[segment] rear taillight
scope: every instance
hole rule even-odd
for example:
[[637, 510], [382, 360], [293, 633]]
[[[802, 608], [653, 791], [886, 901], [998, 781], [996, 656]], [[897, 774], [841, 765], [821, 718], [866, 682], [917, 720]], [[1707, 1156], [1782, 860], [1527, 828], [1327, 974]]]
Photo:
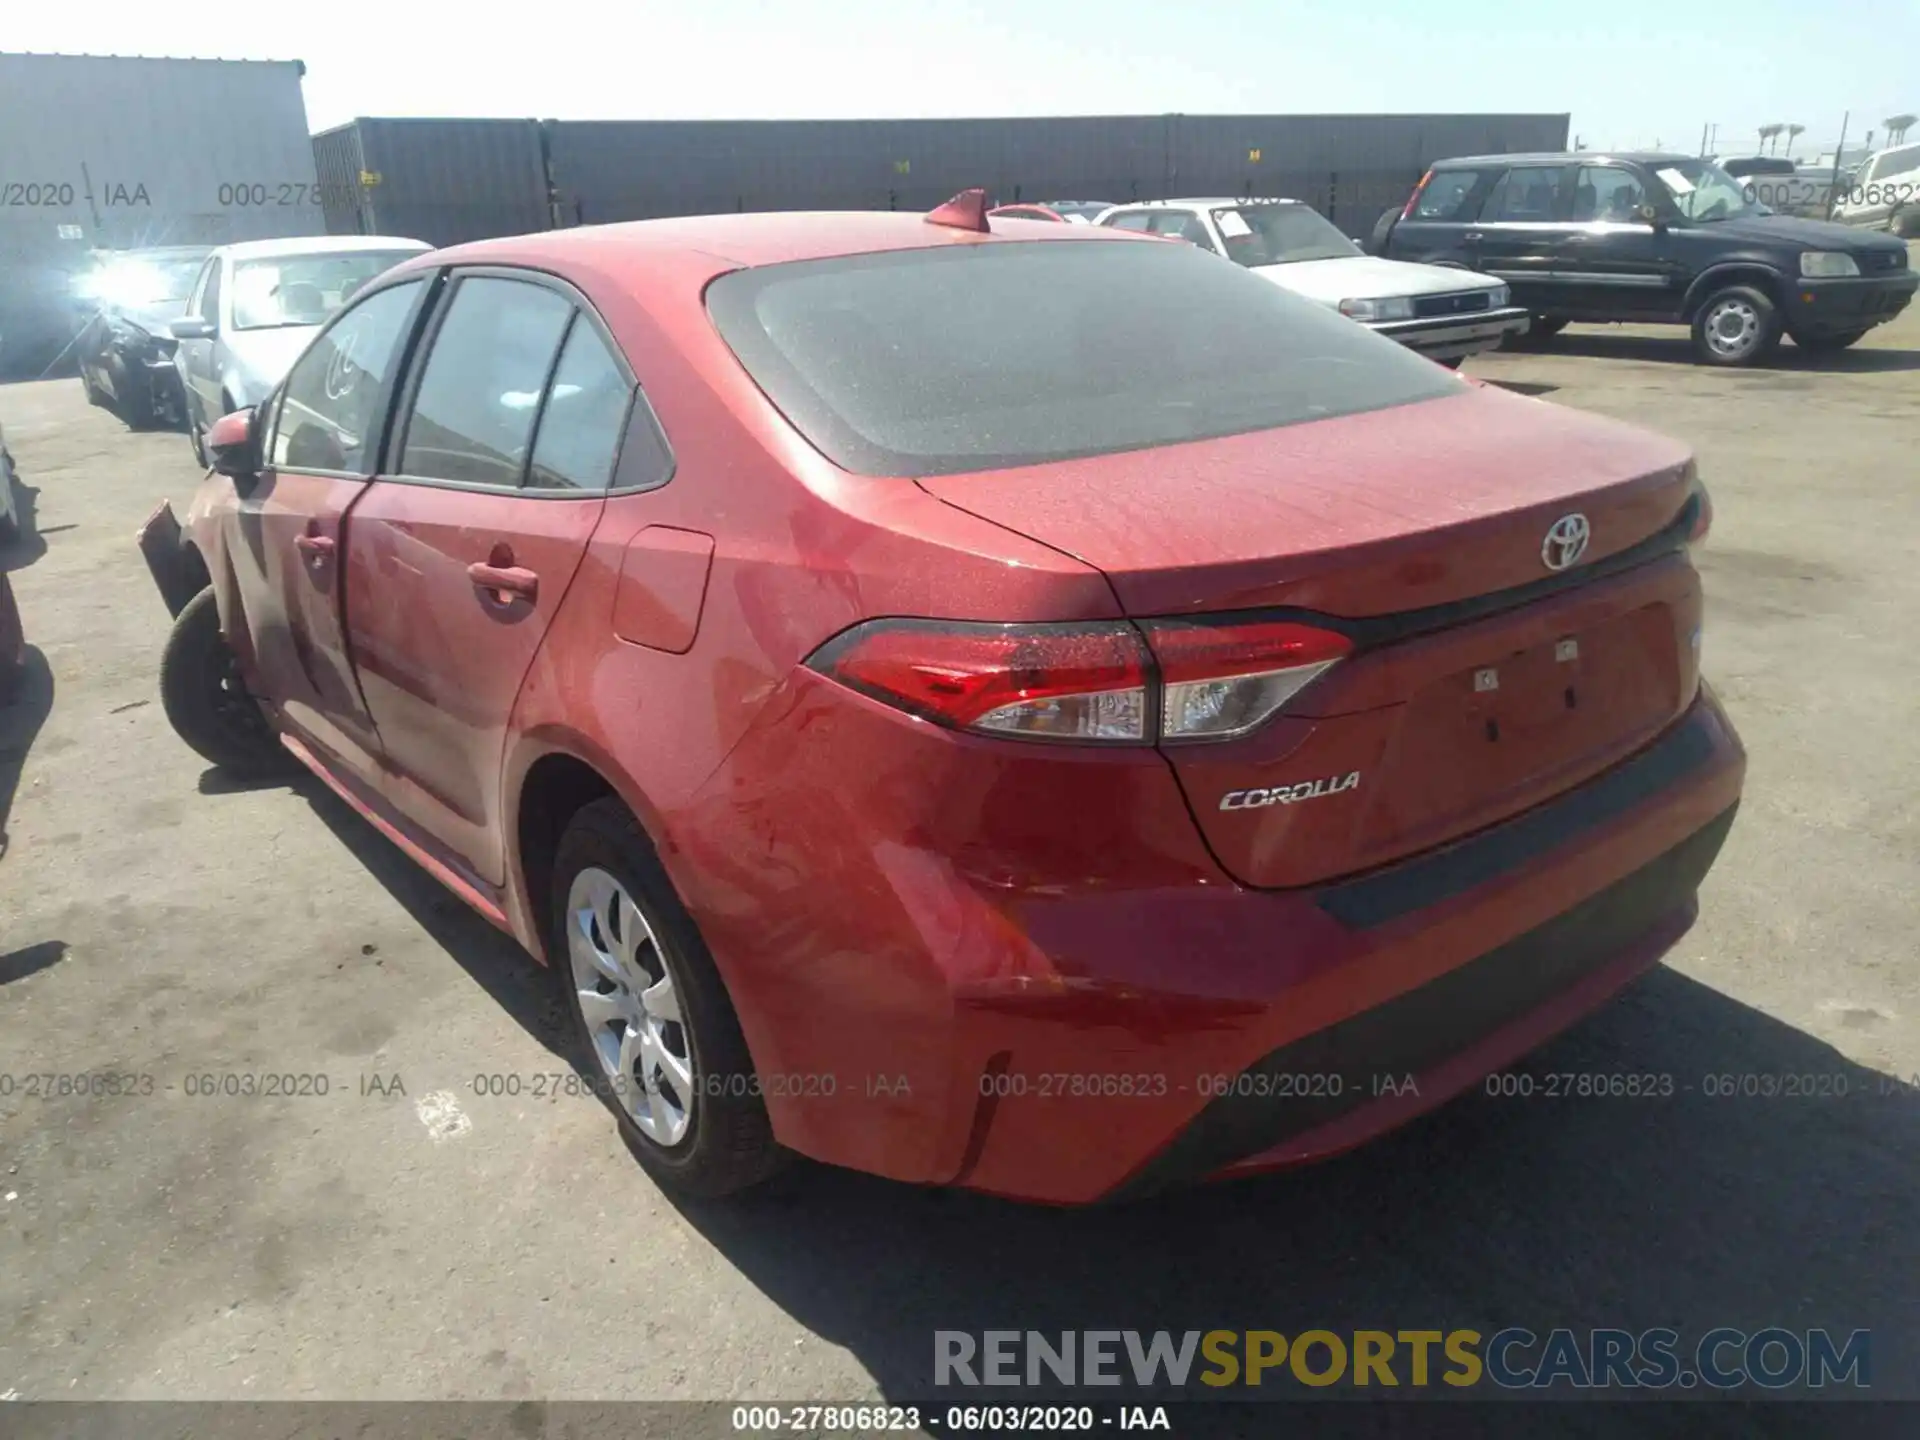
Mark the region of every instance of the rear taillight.
[[1123, 622], [1055, 625], [1011, 625], [883, 619], [858, 626], [823, 646], [808, 662], [813, 669], [874, 698], [950, 727], [1026, 738], [1115, 743], [1143, 743], [1147, 739], [1148, 657], [1137, 631]]
[[1411, 215], [1420, 195], [1432, 178], [1432, 170], [1428, 169], [1422, 176], [1410, 195], [1401, 213], [1400, 220], [1405, 220]]
[[1351, 651], [1351, 641], [1338, 633], [1290, 621], [1219, 623], [1164, 621], [1026, 625], [880, 619], [857, 626], [821, 647], [807, 662], [812, 669], [877, 700], [951, 728], [1022, 738], [1122, 744], [1223, 740], [1246, 734], [1272, 718], [1294, 695]]
[[1157, 620], [1144, 625], [1163, 682], [1160, 735], [1166, 741], [1220, 740], [1244, 735], [1269, 720], [1302, 689], [1352, 651], [1352, 641], [1336, 632], [1292, 621], [1263, 621], [1203, 624]]

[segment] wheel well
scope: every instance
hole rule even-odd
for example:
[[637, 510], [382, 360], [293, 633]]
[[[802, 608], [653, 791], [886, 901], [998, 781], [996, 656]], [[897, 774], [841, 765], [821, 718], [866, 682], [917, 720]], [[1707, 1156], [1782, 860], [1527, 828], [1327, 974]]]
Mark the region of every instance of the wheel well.
[[1775, 272], [1760, 266], [1732, 267], [1715, 270], [1699, 278], [1689, 293], [1682, 319], [1691, 322], [1710, 296], [1731, 285], [1743, 285], [1758, 289], [1779, 307], [1783, 300], [1780, 278]]
[[555, 753], [542, 757], [529, 769], [521, 789], [517, 829], [521, 869], [525, 881], [528, 903], [538, 924], [543, 943], [551, 931], [552, 919], [550, 901], [553, 861], [561, 835], [574, 815], [586, 805], [617, 792], [593, 767], [569, 755]]

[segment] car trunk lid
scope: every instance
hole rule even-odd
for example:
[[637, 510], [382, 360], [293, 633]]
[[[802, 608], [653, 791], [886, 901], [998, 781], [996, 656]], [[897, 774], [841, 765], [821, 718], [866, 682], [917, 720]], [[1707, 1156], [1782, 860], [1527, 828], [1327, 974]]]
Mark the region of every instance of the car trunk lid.
[[[1233, 740], [1162, 744], [1198, 823], [1225, 869], [1249, 886], [1306, 886], [1390, 861], [1485, 827], [1579, 783], [1645, 743], [1684, 710], [1694, 691], [1700, 589], [1682, 545], [1691, 526], [1693, 464], [1684, 446], [1614, 422], [1473, 385], [1445, 399], [1203, 443], [919, 483], [947, 502], [1071, 554], [1106, 573], [1122, 606], [1155, 644], [1184, 628], [1286, 618], [1345, 634], [1353, 651], [1253, 732]], [[1586, 545], [1569, 564], [1555, 524], [1579, 515]]]

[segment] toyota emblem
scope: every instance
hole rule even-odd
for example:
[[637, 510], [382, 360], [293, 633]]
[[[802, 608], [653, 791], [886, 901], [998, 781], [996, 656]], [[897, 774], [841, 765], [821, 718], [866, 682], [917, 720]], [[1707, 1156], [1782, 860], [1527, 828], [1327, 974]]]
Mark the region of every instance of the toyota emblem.
[[1590, 536], [1590, 525], [1584, 514], [1572, 513], [1557, 519], [1545, 534], [1541, 549], [1541, 559], [1550, 571], [1563, 571], [1581, 559], [1587, 548]]

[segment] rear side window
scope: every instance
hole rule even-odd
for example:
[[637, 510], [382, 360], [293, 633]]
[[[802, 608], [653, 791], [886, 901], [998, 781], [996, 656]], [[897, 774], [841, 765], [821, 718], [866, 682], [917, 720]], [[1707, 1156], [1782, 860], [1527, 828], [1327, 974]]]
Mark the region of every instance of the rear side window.
[[1420, 195], [1410, 218], [1417, 220], [1443, 222], [1466, 218], [1461, 213], [1480, 181], [1483, 172], [1472, 170], [1443, 170], [1434, 172]]
[[810, 442], [841, 468], [869, 475], [923, 476], [990, 469], [1173, 444], [1397, 405], [1455, 392], [1459, 382], [1439, 366], [1255, 274], [1185, 246], [1089, 239], [1083, 241], [982, 243], [791, 263], [732, 272], [709, 285], [707, 306], [720, 332], [763, 391]]
[[1880, 178], [1904, 173], [1920, 166], [1920, 144], [1891, 150], [1879, 157], [1874, 170], [1875, 177]]
[[1196, 215], [1183, 211], [1166, 211], [1149, 216], [1149, 232], [1161, 236], [1180, 239], [1216, 254], [1218, 250], [1209, 236], [1204, 222]]
[[1552, 221], [1559, 217], [1560, 194], [1565, 172], [1562, 166], [1535, 166], [1511, 168], [1496, 184], [1484, 203], [1479, 219], [1483, 222], [1535, 223]]
[[541, 397], [574, 307], [555, 291], [532, 283], [483, 276], [462, 278], [434, 338], [406, 426], [399, 470], [405, 476], [505, 487], [519, 486]]
[[576, 319], [567, 337], [540, 420], [529, 482], [532, 487], [598, 491], [607, 488], [633, 390], [599, 333], [584, 319]]
[[1129, 212], [1114, 217], [1105, 223], [1108, 227], [1141, 233], [1148, 232], [1155, 217], [1153, 212]]

